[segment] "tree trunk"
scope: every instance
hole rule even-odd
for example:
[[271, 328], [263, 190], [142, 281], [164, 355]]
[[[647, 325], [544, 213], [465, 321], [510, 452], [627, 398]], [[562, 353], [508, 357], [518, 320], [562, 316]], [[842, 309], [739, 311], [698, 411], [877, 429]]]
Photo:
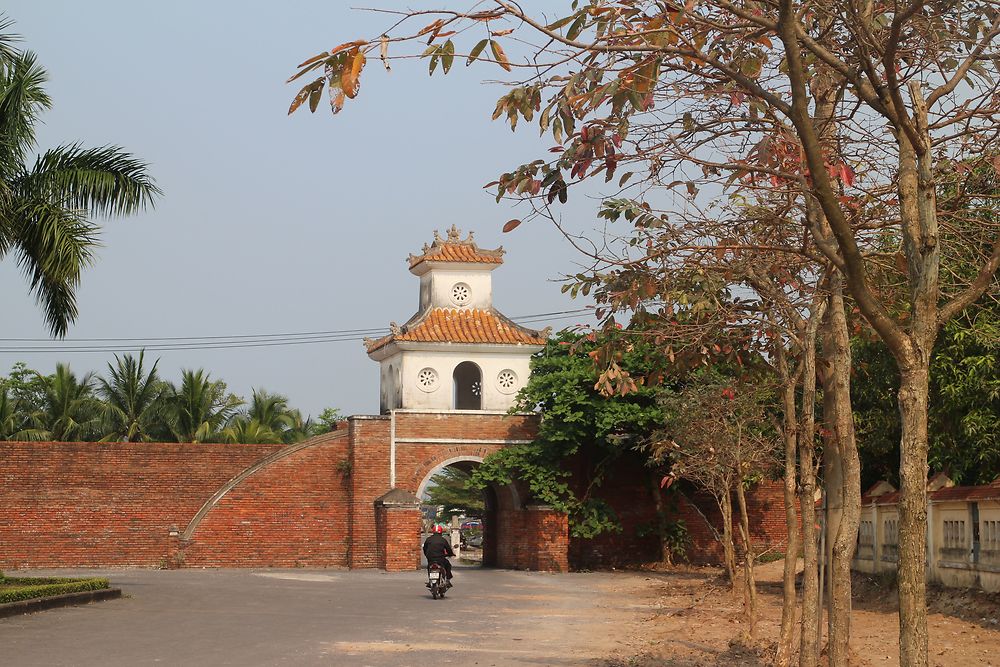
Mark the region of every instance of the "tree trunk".
[[792, 376], [789, 370], [786, 351], [783, 345], [779, 344], [776, 353], [782, 388], [783, 423], [782, 432], [784, 443], [784, 494], [787, 543], [783, 569], [783, 583], [782, 612], [776, 660], [777, 665], [785, 667], [791, 663], [795, 623], [797, 598], [795, 581], [797, 560], [799, 548], [799, 529], [796, 509], [798, 416], [796, 405], [797, 376]]
[[722, 517], [723, 525], [722, 540], [722, 544], [724, 552], [724, 564], [731, 586], [732, 593], [735, 595], [737, 588], [737, 583], [734, 546], [732, 524], [732, 507], [731, 490], [727, 488], [717, 499]]
[[669, 566], [673, 565], [672, 558], [673, 554], [668, 539], [668, 521], [666, 509], [663, 500], [661, 488], [657, 482], [655, 473], [651, 470], [648, 476], [648, 485], [653, 500], [657, 518], [656, 526], [661, 550], [661, 563]]
[[819, 663], [819, 627], [820, 609], [818, 563], [818, 552], [815, 503], [816, 478], [815, 471], [815, 402], [816, 384], [815, 345], [817, 328], [823, 312], [823, 306], [819, 306], [811, 313], [803, 343], [802, 412], [801, 427], [799, 433], [800, 475], [801, 479], [800, 494], [800, 505], [802, 517], [803, 561], [803, 580], [801, 633], [799, 667], [813, 667]]
[[834, 530], [828, 514], [828, 559], [830, 602], [830, 623], [828, 649], [830, 666], [848, 665], [850, 660], [851, 564], [854, 554], [860, 517], [860, 459], [856, 444], [850, 394], [851, 353], [841, 278], [838, 273], [831, 277], [831, 300], [824, 334], [823, 349], [828, 368], [824, 381], [824, 406], [828, 428], [832, 434], [830, 445], [837, 455], [839, 485], [834, 490], [832, 480], [827, 480], [831, 498], [836, 497], [839, 502], [839, 516]]
[[901, 370], [901, 381], [898, 400], [902, 429], [900, 463], [899, 541], [898, 582], [900, 641], [900, 665], [927, 665], [928, 643], [926, 608], [926, 564], [927, 450], [928, 367], [925, 363], [920, 367]]
[[747, 506], [744, 488], [742, 482], [737, 482], [736, 489], [739, 513], [739, 531], [744, 552], [743, 556], [744, 594], [744, 615], [746, 624], [745, 635], [752, 642], [756, 637], [756, 589], [754, 563], [756, 555], [751, 539]]

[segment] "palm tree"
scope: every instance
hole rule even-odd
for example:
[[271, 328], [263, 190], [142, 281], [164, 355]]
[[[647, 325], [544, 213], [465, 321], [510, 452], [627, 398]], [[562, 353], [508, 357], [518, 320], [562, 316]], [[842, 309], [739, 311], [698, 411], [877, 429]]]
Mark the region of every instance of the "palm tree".
[[233, 416], [224, 434], [227, 442], [246, 443], [292, 443], [304, 439], [308, 434], [311, 427], [311, 420], [304, 420], [299, 410], [290, 408], [287, 397], [270, 393], [262, 389], [254, 389], [252, 395], [251, 402], [245, 410]]
[[63, 336], [77, 315], [76, 293], [82, 270], [91, 262], [97, 242], [98, 226], [89, 220], [89, 215], [128, 215], [144, 209], [161, 193], [147, 173], [146, 165], [118, 147], [85, 148], [77, 144], [66, 144], [44, 152], [29, 166], [28, 162], [36, 146], [35, 127], [42, 112], [51, 108], [51, 101], [43, 87], [48, 77], [32, 52], [16, 50], [13, 45], [18, 38], [8, 32], [13, 22], [0, 16], [0, 261], [10, 252], [24, 271], [53, 336]]
[[164, 385], [157, 377], [158, 359], [147, 374], [143, 371], [144, 351], [140, 351], [138, 359], [128, 353], [121, 358], [116, 355], [115, 367], [108, 363], [109, 379], [100, 378], [98, 392], [103, 400], [104, 441], [139, 442], [150, 440], [158, 419], [162, 417]]
[[225, 383], [221, 381], [211, 381], [209, 376], [202, 368], [196, 371], [183, 370], [180, 387], [170, 385], [168, 398], [169, 426], [173, 438], [179, 442], [208, 442], [220, 439], [222, 429], [235, 413], [243, 401], [237, 397], [227, 393]]
[[0, 386], [0, 440], [43, 440], [46, 432], [34, 426], [32, 416], [21, 409], [20, 402], [12, 396], [7, 387]]
[[57, 441], [87, 440], [95, 435], [99, 427], [100, 413], [100, 404], [93, 394], [93, 373], [88, 373], [78, 380], [67, 364], [58, 363], [55, 374], [48, 376], [38, 376], [42, 383], [41, 410], [33, 416], [46, 439]]
[[248, 418], [244, 415], [237, 415], [222, 432], [222, 439], [226, 442], [244, 444], [266, 444], [282, 442], [282, 436], [255, 418]]

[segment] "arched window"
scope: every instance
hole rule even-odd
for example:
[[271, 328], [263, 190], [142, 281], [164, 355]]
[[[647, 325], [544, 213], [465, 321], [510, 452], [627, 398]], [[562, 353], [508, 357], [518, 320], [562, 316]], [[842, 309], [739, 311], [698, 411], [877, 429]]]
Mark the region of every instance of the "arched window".
[[482, 403], [482, 374], [480, 368], [474, 362], [466, 361], [457, 365], [453, 373], [454, 389], [454, 409], [459, 410], [480, 410]]

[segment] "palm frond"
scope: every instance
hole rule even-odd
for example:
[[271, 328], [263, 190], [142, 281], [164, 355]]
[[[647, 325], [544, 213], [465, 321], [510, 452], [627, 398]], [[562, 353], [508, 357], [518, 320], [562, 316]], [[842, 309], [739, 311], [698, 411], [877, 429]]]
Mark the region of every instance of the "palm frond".
[[42, 111], [51, 108], [51, 100], [42, 87], [49, 77], [45, 70], [37, 64], [33, 52], [19, 53], [8, 66], [0, 68], [0, 170], [6, 180], [23, 171], [26, 157], [35, 144], [35, 126]]
[[96, 227], [80, 217], [76, 212], [37, 199], [24, 205], [16, 218], [19, 229], [13, 236], [19, 264], [29, 281], [31, 290], [44, 311], [46, 321], [53, 335], [63, 337], [77, 315], [75, 291], [80, 281], [81, 270], [92, 262], [93, 250], [98, 244]]
[[84, 148], [76, 143], [49, 150], [39, 157], [33, 169], [24, 177], [27, 190], [39, 193], [69, 208], [82, 209], [103, 215], [128, 215], [152, 206], [156, 197], [163, 194], [147, 172], [147, 165], [115, 145], [96, 148]]
[[15, 21], [5, 14], [0, 14], [0, 67], [5, 67], [16, 58], [20, 51], [14, 45], [21, 40], [21, 35], [8, 31], [14, 25]]

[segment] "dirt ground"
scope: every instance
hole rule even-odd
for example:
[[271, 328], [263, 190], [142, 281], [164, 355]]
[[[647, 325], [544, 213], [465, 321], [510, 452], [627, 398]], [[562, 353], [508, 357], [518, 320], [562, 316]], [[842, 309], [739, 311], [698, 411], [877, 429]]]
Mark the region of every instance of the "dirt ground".
[[[732, 597], [719, 570], [710, 568], [679, 568], [665, 572], [652, 572], [643, 578], [619, 579], [609, 585], [611, 596], [628, 602], [630, 614], [623, 614], [629, 638], [614, 657], [604, 661], [602, 667], [699, 667], [741, 665], [756, 666], [771, 665], [780, 623], [782, 561], [758, 566], [760, 618], [757, 644], [748, 648], [739, 641], [742, 608]], [[974, 591], [940, 589], [929, 592], [930, 664], [941, 667], [984, 665], [1000, 666], [1000, 596]], [[896, 592], [877, 580], [859, 579], [855, 584], [855, 600], [852, 618], [854, 664], [861, 666], [899, 665]]]

